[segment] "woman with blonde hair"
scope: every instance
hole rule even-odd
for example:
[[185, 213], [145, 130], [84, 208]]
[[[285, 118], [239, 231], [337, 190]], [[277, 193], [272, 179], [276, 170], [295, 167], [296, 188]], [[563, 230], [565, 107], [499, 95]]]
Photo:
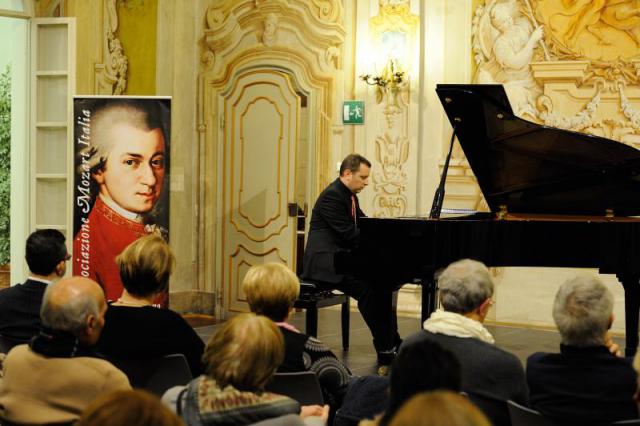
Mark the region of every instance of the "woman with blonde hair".
[[413, 397], [406, 403], [402, 407], [394, 416], [388, 426], [491, 426], [491, 424], [481, 410], [466, 398], [458, 393], [447, 391], [433, 391], [418, 394]]
[[205, 364], [205, 373], [193, 380], [185, 387], [175, 387], [168, 390], [163, 397], [163, 401], [181, 415], [187, 425], [244, 426], [268, 419], [297, 413], [306, 424], [317, 420], [316, 416], [321, 417], [320, 422], [326, 421], [328, 414], [328, 407], [312, 406], [301, 407], [299, 403], [286, 396], [265, 392], [265, 387], [284, 358], [284, 344], [282, 335], [276, 325], [266, 317], [249, 314], [240, 314], [230, 319], [216, 333], [208, 343], [203, 357]]
[[95, 400], [84, 411], [75, 426], [119, 426], [123, 425], [132, 426], [183, 426], [184, 424], [177, 416], [161, 403], [156, 396], [142, 390], [129, 390], [110, 393]]
[[339, 408], [352, 375], [348, 368], [343, 364], [327, 346], [314, 337], [302, 333], [287, 321], [300, 292], [300, 285], [297, 276], [285, 265], [278, 263], [266, 263], [253, 266], [246, 273], [242, 287], [252, 312], [266, 316], [277, 324], [284, 337], [285, 349], [285, 355], [284, 360], [277, 370], [281, 372], [288, 372], [311, 371], [315, 372], [322, 388], [325, 400], [334, 408]]
[[152, 306], [157, 295], [166, 291], [175, 263], [175, 258], [168, 245], [161, 236], [149, 235], [140, 238], [129, 245], [116, 259], [124, 289], [120, 298], [110, 304], [105, 316], [105, 326], [97, 344], [98, 350], [117, 365], [119, 360], [143, 360], [157, 358], [171, 354], [183, 354], [186, 358], [193, 375], [197, 376], [203, 372], [201, 359], [204, 349], [204, 343], [190, 325], [177, 313], [168, 309], [160, 309]]

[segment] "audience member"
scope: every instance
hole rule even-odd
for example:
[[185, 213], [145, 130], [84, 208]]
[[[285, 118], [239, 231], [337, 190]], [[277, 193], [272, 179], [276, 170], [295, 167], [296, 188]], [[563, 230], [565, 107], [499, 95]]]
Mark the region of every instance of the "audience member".
[[442, 308], [434, 312], [424, 323], [424, 329], [408, 338], [401, 348], [403, 350], [426, 340], [434, 341], [452, 352], [461, 362], [462, 388], [473, 402], [477, 404], [496, 425], [509, 424], [506, 400], [512, 400], [524, 405], [528, 404], [528, 392], [523, 368], [519, 360], [513, 355], [495, 346], [493, 337], [483, 325], [484, 321], [492, 303], [494, 288], [488, 269], [481, 263], [473, 260], [465, 259], [451, 264], [443, 271], [438, 280], [439, 298]]
[[194, 377], [203, 372], [201, 359], [204, 349], [204, 343], [194, 330], [180, 315], [173, 311], [152, 306], [158, 295], [166, 291], [175, 262], [174, 256], [164, 239], [156, 235], [148, 235], [138, 239], [125, 248], [121, 254], [116, 257], [116, 261], [124, 288], [122, 295], [118, 300], [110, 304], [106, 314], [106, 325], [98, 342], [98, 349], [106, 356], [113, 359], [116, 364], [118, 360], [142, 360], [161, 357], [170, 354], [179, 353], [184, 354]]
[[44, 295], [41, 309], [42, 331], [27, 345], [18, 345], [10, 351], [3, 364], [4, 377], [0, 385], [0, 418], [14, 423], [33, 424], [69, 423], [78, 419], [81, 413], [95, 398], [115, 390], [129, 390], [130, 386], [126, 376], [107, 361], [97, 358], [92, 348], [97, 341], [104, 324], [104, 315], [107, 308], [101, 287], [89, 278], [73, 277], [49, 285]]
[[364, 419], [371, 419], [384, 412], [388, 409], [389, 401], [389, 374], [383, 376], [371, 375], [355, 377], [350, 381], [347, 392], [343, 400], [342, 406], [335, 414], [333, 421], [333, 426], [357, 426]]
[[143, 390], [131, 390], [129, 391], [117, 391], [98, 398], [85, 409], [75, 426], [182, 426], [183, 422], [155, 396]]
[[640, 412], [640, 352], [637, 352], [633, 359], [633, 368], [636, 374], [637, 380], [637, 386], [636, 391], [634, 395], [634, 398], [638, 406]]
[[389, 426], [491, 426], [491, 424], [482, 412], [471, 402], [460, 394], [449, 391], [435, 391], [431, 392], [424, 392], [413, 397], [398, 411], [389, 424]]
[[253, 314], [241, 314], [232, 318], [223, 325], [209, 341], [203, 357], [205, 364], [205, 373], [193, 380], [185, 387], [175, 387], [168, 390], [163, 397], [163, 401], [181, 415], [186, 424], [191, 425], [241, 426], [290, 414], [299, 414], [306, 423], [319, 420], [308, 417], [322, 417], [325, 422], [328, 416], [329, 406], [303, 406], [289, 397], [264, 391], [266, 385], [284, 359], [284, 340], [278, 327], [266, 317]]
[[372, 421], [361, 421], [360, 426], [367, 426], [388, 425], [390, 421], [403, 404], [413, 396], [421, 392], [442, 389], [446, 390], [459, 391], [461, 386], [461, 367], [455, 355], [437, 343], [427, 340], [423, 340], [409, 346], [400, 352], [392, 364], [390, 375], [389, 404], [386, 411]]
[[0, 335], [11, 343], [26, 343], [39, 332], [41, 326], [40, 311], [43, 295], [48, 284], [62, 277], [66, 270], [66, 261], [70, 258], [65, 245], [65, 237], [60, 231], [52, 229], [42, 229], [34, 232], [29, 236], [26, 242], [25, 258], [30, 272], [25, 282], [0, 291]]
[[285, 354], [283, 363], [279, 366], [278, 371], [285, 372], [311, 371], [315, 372], [322, 388], [325, 399], [332, 407], [339, 407], [341, 403], [351, 376], [349, 369], [342, 363], [328, 347], [316, 338], [302, 333], [287, 321], [300, 291], [300, 284], [295, 274], [283, 264], [275, 263], [268, 263], [251, 267], [245, 276], [242, 287], [252, 312], [266, 316], [278, 325], [284, 337], [285, 347]]
[[565, 282], [559, 289], [556, 295], [553, 308], [553, 317], [561, 336], [560, 353], [537, 353], [530, 356], [527, 362], [527, 376], [530, 392], [531, 406], [546, 416], [564, 424], [578, 424], [582, 425], [607, 424], [614, 421], [637, 418], [638, 411], [633, 398], [637, 386], [635, 373], [629, 360], [616, 356], [618, 349], [607, 335], [613, 320], [613, 295], [596, 276], [581, 275]]

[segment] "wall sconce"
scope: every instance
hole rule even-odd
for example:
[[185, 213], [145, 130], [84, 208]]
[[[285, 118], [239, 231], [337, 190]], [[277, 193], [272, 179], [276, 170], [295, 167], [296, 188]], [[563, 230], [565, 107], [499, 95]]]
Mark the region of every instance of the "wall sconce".
[[400, 68], [397, 64], [397, 60], [390, 59], [387, 65], [383, 70], [382, 74], [378, 76], [373, 76], [369, 74], [360, 75], [360, 79], [364, 81], [369, 85], [374, 85], [385, 89], [388, 85], [391, 88], [396, 88], [407, 80], [406, 73], [400, 69]]
[[409, 82], [409, 78], [407, 74], [401, 67], [396, 59], [390, 59], [379, 75], [364, 74], [359, 77], [364, 82], [369, 85], [375, 86], [376, 92], [376, 102], [379, 104], [385, 101], [385, 106], [383, 112], [387, 120], [389, 129], [393, 126], [393, 120], [394, 116], [400, 113], [403, 107], [408, 104]]

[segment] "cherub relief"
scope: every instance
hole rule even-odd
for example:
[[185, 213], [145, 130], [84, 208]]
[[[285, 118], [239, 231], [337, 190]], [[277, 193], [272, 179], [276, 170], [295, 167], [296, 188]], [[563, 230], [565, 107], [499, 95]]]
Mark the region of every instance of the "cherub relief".
[[514, 112], [518, 115], [532, 119], [536, 119], [535, 99], [541, 93], [531, 74], [530, 63], [534, 54], [536, 44], [542, 39], [543, 33], [542, 27], [534, 28], [530, 21], [519, 11], [518, 3], [514, 0], [503, 2], [495, 0], [489, 3], [480, 17], [476, 25], [477, 31], [475, 35], [475, 47], [478, 52], [476, 59], [478, 63], [478, 71], [475, 79], [477, 83], [503, 83]]

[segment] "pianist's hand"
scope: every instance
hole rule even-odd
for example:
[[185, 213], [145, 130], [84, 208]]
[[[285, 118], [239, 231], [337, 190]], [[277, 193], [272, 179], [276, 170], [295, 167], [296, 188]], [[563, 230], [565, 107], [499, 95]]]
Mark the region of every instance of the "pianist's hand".
[[608, 330], [605, 336], [605, 346], [609, 349], [610, 353], [617, 357], [622, 357], [622, 353], [620, 349], [620, 346], [615, 343], [614, 342], [611, 336], [609, 331]]

